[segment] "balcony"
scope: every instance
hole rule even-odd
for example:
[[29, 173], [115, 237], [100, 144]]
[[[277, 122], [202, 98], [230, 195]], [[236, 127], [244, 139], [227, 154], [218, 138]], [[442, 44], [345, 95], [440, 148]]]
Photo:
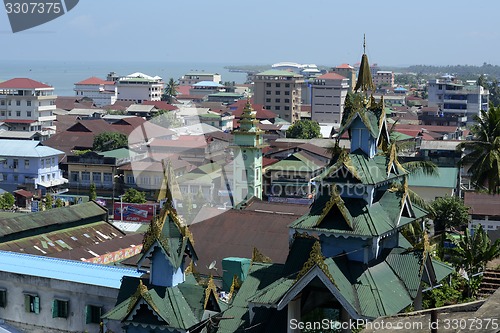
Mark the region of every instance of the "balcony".
[[39, 122], [54, 121], [56, 120], [56, 116], [54, 115], [50, 116], [48, 116], [38, 117], [37, 121]]

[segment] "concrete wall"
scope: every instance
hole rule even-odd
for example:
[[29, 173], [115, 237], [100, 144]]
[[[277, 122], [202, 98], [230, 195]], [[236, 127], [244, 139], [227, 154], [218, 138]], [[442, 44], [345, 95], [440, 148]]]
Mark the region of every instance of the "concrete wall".
[[[25, 275], [4, 272], [0, 272], [0, 288], [7, 291], [7, 304], [5, 308], [0, 308], [0, 318], [5, 320], [15, 326], [22, 327], [31, 333], [87, 332], [98, 332], [99, 324], [86, 324], [85, 309], [87, 305], [103, 306], [103, 314], [114, 307], [118, 293], [118, 289], [88, 285], [71, 282]], [[52, 303], [55, 298], [69, 301], [69, 311], [68, 318], [52, 318]], [[24, 296], [26, 293], [38, 295], [40, 299], [40, 310], [38, 314], [25, 312]], [[122, 331], [119, 324], [112, 323], [107, 326], [117, 333]]]

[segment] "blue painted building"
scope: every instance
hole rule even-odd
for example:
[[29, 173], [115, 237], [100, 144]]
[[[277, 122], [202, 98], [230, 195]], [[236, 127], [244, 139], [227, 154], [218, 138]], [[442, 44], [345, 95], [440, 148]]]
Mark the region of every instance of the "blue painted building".
[[67, 179], [63, 178], [61, 170], [59, 168], [59, 159], [65, 152], [41, 145], [39, 141], [15, 140], [0, 140], [0, 178], [1, 180], [0, 187], [5, 190], [11, 192], [20, 187], [30, 191], [41, 190], [43, 195], [48, 189], [52, 192], [57, 192], [63, 185], [67, 183]]

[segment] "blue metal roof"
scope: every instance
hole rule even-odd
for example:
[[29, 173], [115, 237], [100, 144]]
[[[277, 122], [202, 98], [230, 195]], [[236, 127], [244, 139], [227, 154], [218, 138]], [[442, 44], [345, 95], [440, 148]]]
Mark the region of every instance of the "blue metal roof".
[[47, 146], [42, 146], [39, 141], [23, 140], [16, 140], [0, 139], [0, 156], [12, 156], [21, 158], [26, 157], [42, 157], [55, 156], [60, 154], [64, 154], [64, 152]]
[[220, 84], [213, 81], [201, 81], [192, 85], [195, 87], [224, 87], [224, 86]]
[[120, 288], [122, 276], [140, 277], [143, 273], [138, 272], [137, 270], [112, 266], [95, 264], [85, 262], [52, 258], [4, 251], [0, 251], [0, 271], [6, 272], [47, 278], [84, 284], [108, 287], [118, 289]]

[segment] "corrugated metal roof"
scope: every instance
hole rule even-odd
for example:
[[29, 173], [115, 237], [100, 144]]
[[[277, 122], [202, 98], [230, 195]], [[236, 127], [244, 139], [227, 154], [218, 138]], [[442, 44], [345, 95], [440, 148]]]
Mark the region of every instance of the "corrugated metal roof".
[[452, 167], [438, 167], [438, 176], [431, 176], [420, 173], [421, 174], [410, 174], [408, 177], [408, 182], [409, 186], [429, 187], [452, 188], [456, 188], [458, 180], [458, 168]]
[[22, 158], [25, 157], [40, 157], [55, 156], [61, 154], [65, 152], [58, 150], [45, 146], [41, 146], [39, 141], [20, 140], [16, 140], [0, 139], [0, 156], [10, 156]]
[[122, 268], [113, 266], [100, 265], [83, 262], [51, 258], [3, 251], [0, 251], [0, 271], [59, 280], [92, 285], [100, 286], [117, 289], [120, 287], [122, 276], [128, 276], [139, 277], [143, 274], [133, 269]]

